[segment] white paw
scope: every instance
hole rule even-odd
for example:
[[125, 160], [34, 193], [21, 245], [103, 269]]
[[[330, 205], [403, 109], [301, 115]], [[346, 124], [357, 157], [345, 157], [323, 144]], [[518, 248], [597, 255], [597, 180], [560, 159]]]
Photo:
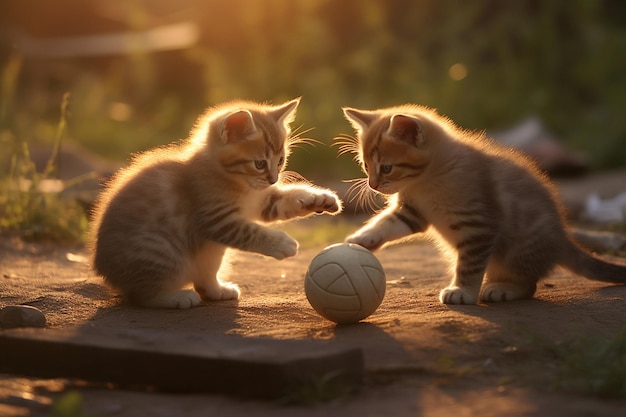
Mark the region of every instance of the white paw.
[[373, 251], [379, 248], [384, 243], [383, 236], [375, 231], [371, 230], [365, 230], [367, 231], [358, 232], [350, 236], [345, 239], [345, 243], [352, 243], [357, 244], [366, 248], [369, 250]]
[[525, 299], [532, 298], [536, 288], [532, 285], [522, 286], [511, 283], [486, 283], [484, 286], [480, 296], [482, 302], [497, 302], [510, 301], [520, 299]]
[[221, 286], [222, 292], [221, 296], [221, 300], [234, 300], [238, 299], [240, 295], [240, 291], [237, 285], [236, 284], [228, 283], [223, 283]]
[[201, 303], [201, 299], [198, 293], [190, 289], [180, 290], [169, 292], [165, 292], [158, 295], [149, 300], [144, 301], [140, 304], [145, 307], [154, 308], [181, 309], [188, 309], [192, 307], [197, 306]]
[[476, 304], [478, 298], [478, 294], [474, 291], [470, 289], [456, 286], [449, 286], [449, 287], [442, 289], [440, 293], [440, 301], [445, 304]]
[[236, 284], [227, 282], [218, 282], [213, 285], [205, 286], [195, 284], [195, 289], [200, 295], [203, 300], [210, 301], [235, 300], [239, 298], [240, 292], [238, 287]]
[[341, 209], [341, 203], [338, 197], [333, 193], [325, 191], [321, 191], [316, 193], [309, 193], [298, 198], [297, 199], [297, 204], [300, 210], [304, 213], [312, 213], [310, 212], [321, 213], [325, 212], [334, 213], [338, 213]]

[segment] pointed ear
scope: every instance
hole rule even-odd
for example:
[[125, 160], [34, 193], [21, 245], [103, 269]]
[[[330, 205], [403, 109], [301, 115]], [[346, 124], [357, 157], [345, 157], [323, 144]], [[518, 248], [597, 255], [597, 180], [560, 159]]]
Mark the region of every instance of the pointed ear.
[[299, 104], [301, 98], [297, 98], [280, 105], [272, 108], [269, 113], [272, 117], [277, 123], [287, 125], [291, 123], [295, 118], [295, 111]]
[[245, 139], [257, 131], [252, 114], [247, 110], [239, 110], [228, 115], [224, 120], [222, 126], [221, 138], [223, 143], [230, 143], [239, 141]]
[[418, 119], [414, 117], [401, 114], [396, 114], [391, 117], [389, 129], [388, 127], [387, 134], [393, 138], [418, 147], [424, 143], [423, 130], [421, 125]]
[[345, 117], [351, 124], [355, 129], [355, 130], [362, 131], [370, 126], [377, 117], [377, 113], [370, 111], [365, 111], [347, 107], [343, 107], [342, 109]]

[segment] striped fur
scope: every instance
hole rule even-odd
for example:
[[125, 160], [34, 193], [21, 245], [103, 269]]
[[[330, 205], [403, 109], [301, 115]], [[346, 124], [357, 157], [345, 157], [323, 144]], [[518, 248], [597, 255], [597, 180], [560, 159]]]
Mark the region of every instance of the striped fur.
[[303, 217], [322, 212], [339, 213], [342, 204], [334, 193], [302, 182], [282, 181], [298, 177], [284, 170], [291, 146], [299, 140], [288, 129], [300, 100], [294, 100], [279, 106], [270, 106], [247, 102], [236, 102], [209, 110], [199, 120], [189, 139], [180, 143], [148, 151], [135, 157], [129, 166], [117, 173], [98, 199], [93, 216], [92, 239], [93, 267], [112, 286], [131, 302], [144, 307], [186, 308], [198, 305], [202, 300], [238, 299], [239, 291], [236, 285], [222, 281], [219, 277], [226, 248], [232, 248], [259, 253], [279, 259], [295, 256], [298, 243], [284, 232], [267, 228], [264, 223]]
[[[543, 174], [524, 156], [512, 150], [503, 148], [478, 134], [459, 129], [448, 119], [425, 107], [408, 105], [369, 112], [345, 107], [343, 112], [358, 133], [355, 138], [345, 135], [339, 136], [340, 153], [353, 152], [367, 175], [369, 188], [388, 197], [387, 207], [346, 240], [374, 250], [387, 242], [432, 228], [452, 257], [454, 276], [449, 286], [441, 291], [440, 301], [451, 304], [472, 304], [478, 301], [501, 301], [533, 297], [537, 282], [558, 265], [591, 279], [622, 284], [626, 282], [626, 266], [609, 263], [587, 253], [576, 245], [566, 231], [564, 217], [555, 189]], [[354, 184], [365, 184], [360, 179]]]

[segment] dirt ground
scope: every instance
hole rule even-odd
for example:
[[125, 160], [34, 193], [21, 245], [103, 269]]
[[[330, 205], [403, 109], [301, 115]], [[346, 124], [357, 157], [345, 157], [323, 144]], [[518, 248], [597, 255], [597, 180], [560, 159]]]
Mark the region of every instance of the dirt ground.
[[387, 293], [381, 306], [373, 315], [358, 325], [337, 326], [317, 315], [307, 302], [303, 289], [303, 277], [308, 263], [322, 247], [308, 248], [292, 259], [277, 261], [248, 253], [233, 254], [231, 280], [241, 285], [241, 300], [212, 303], [186, 311], [141, 310], [125, 306], [89, 270], [83, 249], [21, 244], [4, 240], [0, 249], [0, 306], [25, 303], [45, 312], [48, 329], [88, 326], [103, 329], [147, 329], [169, 332], [174, 339], [180, 332], [240, 336], [241, 343], [252, 344], [261, 339], [321, 340], [344, 346], [364, 349], [367, 381], [358, 392], [304, 405], [287, 405], [215, 395], [168, 394], [79, 386], [74, 381], [28, 378], [0, 374], [0, 416], [49, 415], [51, 404], [68, 390], [80, 391], [85, 416], [280, 416], [347, 415], [442, 416], [453, 415], [512, 416], [617, 416], [626, 413], [626, 401], [605, 400], [558, 390], [558, 369], [545, 346], [559, 345], [586, 336], [611, 337], [624, 330], [626, 321], [626, 288], [593, 282], [559, 271], [541, 284], [534, 300], [475, 306], [449, 306], [438, 303], [438, 291], [449, 282], [447, 268], [433, 247], [424, 241], [387, 248], [377, 254], [387, 273]]
[[[89, 269], [84, 248], [28, 244], [0, 238], [0, 308], [12, 304], [27, 304], [38, 308], [46, 314], [47, 324], [43, 331], [88, 327], [107, 332], [159, 331], [174, 340], [182, 335], [230, 335], [243, 345], [253, 345], [262, 340], [314, 340], [343, 347], [357, 347], [364, 351], [366, 379], [359, 391], [323, 400], [313, 394], [299, 399], [301, 404], [284, 405], [279, 402], [250, 400], [217, 395], [170, 394], [84, 385], [77, 381], [40, 379], [0, 374], [0, 416], [50, 416], [52, 405], [71, 391], [77, 391], [82, 402], [82, 415], [89, 416], [249, 416], [477, 416], [626, 416], [626, 400], [607, 400], [562, 389], [569, 384], [554, 353], [555, 347], [565, 349], [579, 338], [612, 338], [626, 329], [626, 288], [590, 281], [559, 270], [540, 284], [534, 299], [490, 305], [450, 306], [438, 303], [438, 293], [449, 281], [448, 271], [435, 248], [425, 240], [389, 247], [377, 253], [387, 275], [387, 295], [376, 313], [357, 325], [338, 326], [320, 317], [309, 305], [304, 293], [303, 276], [310, 261], [325, 245], [305, 248], [294, 258], [278, 261], [249, 253], [233, 252], [231, 280], [240, 286], [242, 294], [238, 301], [214, 302], [186, 311], [142, 310], [123, 305]], [[574, 206], [582, 203], [575, 199], [581, 183], [562, 184], [563, 195]], [[306, 227], [316, 228], [314, 219], [301, 222]], [[617, 179], [615, 185], [622, 190], [626, 182]], [[611, 182], [602, 178], [599, 187]]]

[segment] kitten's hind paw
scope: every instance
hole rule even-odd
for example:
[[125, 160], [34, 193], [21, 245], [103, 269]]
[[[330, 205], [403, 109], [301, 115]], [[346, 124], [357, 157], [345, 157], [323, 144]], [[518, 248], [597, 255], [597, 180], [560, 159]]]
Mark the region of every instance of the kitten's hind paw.
[[219, 284], [207, 287], [195, 285], [195, 289], [200, 295], [203, 300], [210, 301], [235, 300], [239, 298], [240, 291], [237, 285], [232, 283], [226, 282], [220, 282]]
[[536, 285], [532, 284], [526, 285], [521, 285], [513, 283], [501, 282], [494, 282], [492, 283], [486, 283], [482, 289], [480, 297], [482, 302], [499, 302], [516, 300], [521, 299], [527, 299], [532, 298], [536, 290]]
[[150, 299], [140, 301], [141, 307], [154, 308], [177, 309], [188, 309], [192, 307], [197, 306], [201, 303], [201, 298], [194, 290], [188, 289], [181, 290], [162, 293]]
[[478, 295], [476, 292], [469, 289], [456, 286], [451, 286], [441, 290], [440, 295], [440, 301], [445, 304], [453, 304], [457, 305], [470, 304], [476, 304], [478, 299]]

